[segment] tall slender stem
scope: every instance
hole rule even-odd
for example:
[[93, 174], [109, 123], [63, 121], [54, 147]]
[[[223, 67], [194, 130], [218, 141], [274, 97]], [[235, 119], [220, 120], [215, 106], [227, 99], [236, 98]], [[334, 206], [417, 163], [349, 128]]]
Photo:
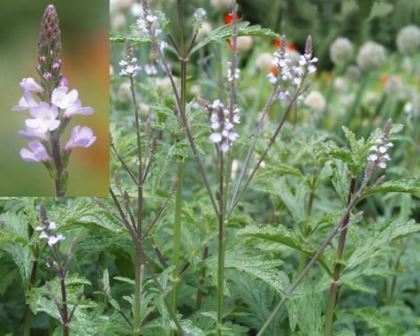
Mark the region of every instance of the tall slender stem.
[[[180, 258], [181, 237], [182, 229], [181, 215], [182, 213], [182, 198], [185, 164], [184, 157], [179, 156], [177, 160], [177, 190], [175, 198], [175, 203], [173, 249], [173, 264], [175, 267], [173, 274], [175, 281], [172, 293], [172, 299], [171, 303], [172, 311], [176, 312], [177, 304], [177, 298], [179, 286]], [[183, 0], [177, 0], [177, 7], [178, 21], [180, 29], [180, 47], [178, 56], [180, 60], [181, 70], [181, 80], [180, 103], [179, 109], [180, 109], [182, 115], [186, 115], [186, 102], [187, 80], [187, 69], [188, 57], [185, 42], [185, 33], [183, 7]], [[178, 142], [182, 136], [178, 135], [177, 140]]]
[[[32, 264], [28, 287], [29, 289], [35, 284], [38, 266], [39, 248], [39, 244], [37, 243], [35, 247], [34, 258]], [[30, 333], [31, 325], [31, 311], [30, 307], [28, 303], [27, 302], [25, 306], [24, 319], [24, 336], [30, 336], [31, 332]]]
[[135, 285], [134, 308], [133, 332], [136, 336], [140, 335], [141, 323], [141, 306], [142, 284], [144, 263], [141, 251], [142, 251], [143, 211], [143, 166], [141, 142], [141, 132], [139, 120], [138, 107], [134, 84], [133, 76], [130, 76], [130, 85], [135, 121], [136, 133], [137, 151], [138, 163], [137, 206], [137, 239], [134, 240], [135, 246]]
[[135, 254], [135, 293], [134, 310], [133, 333], [136, 336], [140, 336], [141, 322], [141, 302], [142, 288], [143, 268], [144, 270], [143, 263], [143, 259], [141, 249], [137, 243]]
[[218, 243], [218, 259], [217, 282], [217, 323], [216, 336], [222, 336], [223, 312], [224, 284], [224, 273], [225, 251], [225, 243], [224, 239], [225, 227], [225, 203], [224, 198], [225, 194], [224, 185], [224, 156], [222, 151], [220, 151], [220, 170], [219, 193], [219, 205], [218, 222], [219, 226]]
[[182, 224], [181, 220], [182, 204], [182, 192], [184, 177], [185, 164], [183, 158], [179, 158], [177, 165], [177, 189], [175, 197], [175, 218], [174, 225], [173, 248], [173, 264], [175, 267], [173, 277], [175, 281], [172, 293], [172, 302], [171, 302], [173, 311], [176, 311], [177, 303], [177, 297], [179, 284], [178, 282], [180, 263], [180, 252], [181, 242]]
[[[330, 288], [329, 299], [325, 318], [324, 335], [327, 336], [331, 336], [333, 327], [335, 307], [336, 307], [338, 294], [339, 290], [339, 280], [340, 278], [342, 258], [344, 251], [346, 240], [350, 215], [349, 212], [342, 222], [340, 235], [336, 253], [336, 259]], [[355, 190], [356, 179], [352, 176], [349, 188], [347, 201], [347, 205], [350, 203]]]
[[62, 316], [63, 332], [63, 336], [69, 336], [69, 328], [68, 323], [69, 325], [69, 319], [67, 301], [67, 294], [65, 281], [65, 277], [66, 277], [64, 272], [62, 268], [61, 271], [60, 278], [60, 282], [62, 301]]
[[318, 250], [314, 255], [300, 274], [293, 283], [290, 288], [277, 305], [263, 325], [257, 334], [257, 336], [262, 336], [265, 332], [280, 310], [286, 301], [290, 296], [298, 287], [302, 282], [312, 267], [317, 261], [334, 238], [344, 227], [343, 223], [350, 214], [353, 209], [358, 202], [362, 198], [362, 194], [367, 184], [366, 180], [359, 189], [354, 195], [349, 203], [346, 207], [339, 223], [334, 228], [323, 242]]

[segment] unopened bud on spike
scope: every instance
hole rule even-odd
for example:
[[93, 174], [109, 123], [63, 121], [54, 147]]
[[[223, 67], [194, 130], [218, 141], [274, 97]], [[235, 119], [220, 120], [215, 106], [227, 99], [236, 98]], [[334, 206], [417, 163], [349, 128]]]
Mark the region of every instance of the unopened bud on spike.
[[40, 78], [41, 86], [45, 89], [43, 99], [48, 100], [50, 97], [53, 89], [59, 85], [62, 76], [61, 73], [62, 64], [61, 55], [61, 32], [59, 26], [59, 19], [55, 7], [52, 5], [48, 5], [45, 11], [41, 22], [40, 33], [38, 41], [38, 63], [37, 68]]
[[307, 38], [305, 46], [305, 54], [311, 55], [313, 51], [313, 46], [312, 37], [310, 34]]

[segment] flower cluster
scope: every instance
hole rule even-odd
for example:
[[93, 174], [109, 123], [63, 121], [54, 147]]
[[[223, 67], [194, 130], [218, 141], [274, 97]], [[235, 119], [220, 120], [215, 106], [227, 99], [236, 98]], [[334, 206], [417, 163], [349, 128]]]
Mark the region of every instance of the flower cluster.
[[204, 20], [207, 15], [207, 14], [206, 10], [202, 8], [198, 8], [194, 13], [193, 16], [195, 21], [200, 25]]
[[25, 78], [19, 83], [24, 94], [12, 111], [29, 111], [29, 117], [25, 121], [25, 129], [19, 132], [21, 136], [29, 141], [28, 147], [20, 151], [21, 158], [28, 162], [43, 162], [55, 179], [65, 179], [68, 158], [73, 148], [78, 147], [89, 147], [95, 142], [96, 138], [90, 128], [79, 126], [74, 127], [70, 137], [64, 147], [61, 146], [63, 132], [73, 116], [78, 115], [90, 115], [94, 113], [93, 109], [82, 104], [77, 90], [69, 90], [67, 81], [61, 73], [62, 62], [61, 55], [61, 36], [58, 19], [54, 6], [48, 5], [42, 20], [40, 36], [38, 44], [39, 52], [37, 69], [39, 76], [39, 83], [33, 78]]
[[136, 57], [132, 57], [128, 55], [126, 57], [119, 62], [120, 67], [121, 65], [120, 76], [128, 76], [126, 77], [136, 76], [141, 69], [140, 65], [139, 67], [138, 61]]
[[142, 12], [141, 12], [137, 21], [137, 25], [140, 32], [144, 37], [148, 37], [151, 35], [156, 38], [157, 37], [161, 35], [162, 31], [159, 19], [157, 15], [153, 15], [150, 11], [149, 9], [144, 10], [144, 8]]
[[380, 138], [376, 140], [374, 145], [370, 149], [370, 153], [368, 157], [368, 162], [365, 169], [365, 174], [364, 179], [366, 182], [370, 180], [374, 173], [379, 169], [385, 169], [387, 166], [387, 161], [390, 161], [391, 159], [388, 153], [389, 149], [393, 147], [392, 141], [390, 143], [389, 136], [391, 131], [392, 125], [391, 119], [384, 126], [383, 134]]
[[388, 139], [382, 138], [377, 140], [375, 145], [370, 148], [372, 149], [370, 149], [372, 153], [368, 156], [368, 161], [373, 162], [380, 168], [383, 169], [387, 168], [386, 167], [386, 162], [390, 160], [390, 157], [388, 153], [389, 148], [393, 147], [393, 145]]
[[234, 128], [234, 124], [240, 124], [239, 108], [235, 107], [232, 114], [231, 114], [229, 109], [219, 100], [216, 100], [211, 104], [206, 107], [210, 114], [210, 120], [212, 132], [209, 137], [210, 141], [218, 145], [222, 152], [227, 152], [230, 148], [233, 143], [239, 138], [239, 134], [235, 132]]
[[282, 85], [287, 89], [279, 91], [278, 98], [282, 100], [291, 96], [291, 92], [286, 88], [290, 85], [300, 87], [305, 77], [309, 74], [313, 74], [316, 72], [316, 68], [315, 64], [317, 63], [318, 59], [312, 55], [312, 44], [310, 36], [307, 41], [304, 54], [299, 56], [297, 63], [293, 62], [293, 61], [285, 46], [287, 45], [286, 41], [282, 42], [279, 49], [274, 52], [273, 57], [273, 67], [272, 71], [268, 76], [269, 81], [274, 85]]
[[39, 234], [40, 239], [46, 239], [49, 246], [52, 247], [58, 243], [60, 241], [65, 240], [65, 237], [61, 234], [55, 234], [55, 229], [56, 231], [57, 226], [55, 222], [51, 222], [45, 221], [42, 225], [35, 227], [35, 231], [39, 232], [40, 236]]

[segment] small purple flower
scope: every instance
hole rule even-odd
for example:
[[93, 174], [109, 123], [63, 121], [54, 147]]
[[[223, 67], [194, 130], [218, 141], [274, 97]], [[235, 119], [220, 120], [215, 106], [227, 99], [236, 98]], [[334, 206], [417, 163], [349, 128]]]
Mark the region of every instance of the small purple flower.
[[67, 151], [71, 151], [73, 148], [78, 147], [88, 148], [89, 147], [96, 141], [96, 137], [93, 133], [92, 129], [88, 127], [83, 127], [79, 125], [75, 126], [72, 130], [71, 136], [65, 147], [66, 152]]
[[20, 83], [21, 88], [26, 92], [42, 93], [43, 92], [43, 88], [32, 78], [23, 78], [21, 82]]
[[85, 115], [90, 115], [94, 113], [94, 111], [92, 107], [83, 107], [81, 102], [82, 101], [78, 100], [76, 102], [65, 110], [64, 115], [65, 118], [70, 118], [74, 115], [78, 114]]
[[23, 138], [29, 140], [31, 140], [35, 138], [38, 138], [42, 140], [47, 141], [48, 139], [47, 133], [36, 131], [38, 130], [28, 128], [25, 130], [21, 130], [19, 131], [19, 135]]
[[40, 142], [36, 141], [31, 141], [28, 145], [29, 149], [25, 148], [21, 149], [20, 154], [23, 160], [29, 162], [43, 162], [50, 161], [51, 159], [47, 152], [45, 148]]
[[69, 88], [65, 86], [61, 86], [59, 87], [54, 89], [52, 93], [51, 100], [52, 104], [56, 106], [61, 109], [66, 109], [70, 107], [78, 101], [78, 91], [74, 89], [69, 92], [68, 93]]
[[38, 106], [38, 103], [31, 94], [30, 92], [26, 91], [19, 101], [18, 105], [14, 106], [12, 109], [12, 111], [21, 112], [30, 109], [30, 108]]
[[58, 115], [58, 110], [56, 107], [42, 101], [39, 105], [30, 109], [30, 113], [33, 118], [25, 120], [25, 125], [30, 129], [34, 130], [38, 132], [45, 133], [48, 131], [52, 131], [58, 128], [60, 124], [60, 120], [57, 119]]

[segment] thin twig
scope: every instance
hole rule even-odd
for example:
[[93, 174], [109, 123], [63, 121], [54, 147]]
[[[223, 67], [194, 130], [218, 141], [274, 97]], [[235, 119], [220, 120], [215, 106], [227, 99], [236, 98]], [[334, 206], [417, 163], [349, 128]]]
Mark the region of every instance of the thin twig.
[[125, 170], [136, 185], [138, 184], [137, 178], [134, 175], [134, 174], [123, 159], [116, 149], [116, 148], [111, 138], [111, 148], [114, 154], [120, 162]]
[[173, 186], [171, 191], [167, 198], [158, 211], [155, 217], [147, 229], [142, 237], [142, 239], [149, 235], [150, 231], [152, 230], [155, 225], [159, 220], [161, 216], [167, 207], [174, 194], [177, 189], [177, 183], [174, 183], [174, 186]]

